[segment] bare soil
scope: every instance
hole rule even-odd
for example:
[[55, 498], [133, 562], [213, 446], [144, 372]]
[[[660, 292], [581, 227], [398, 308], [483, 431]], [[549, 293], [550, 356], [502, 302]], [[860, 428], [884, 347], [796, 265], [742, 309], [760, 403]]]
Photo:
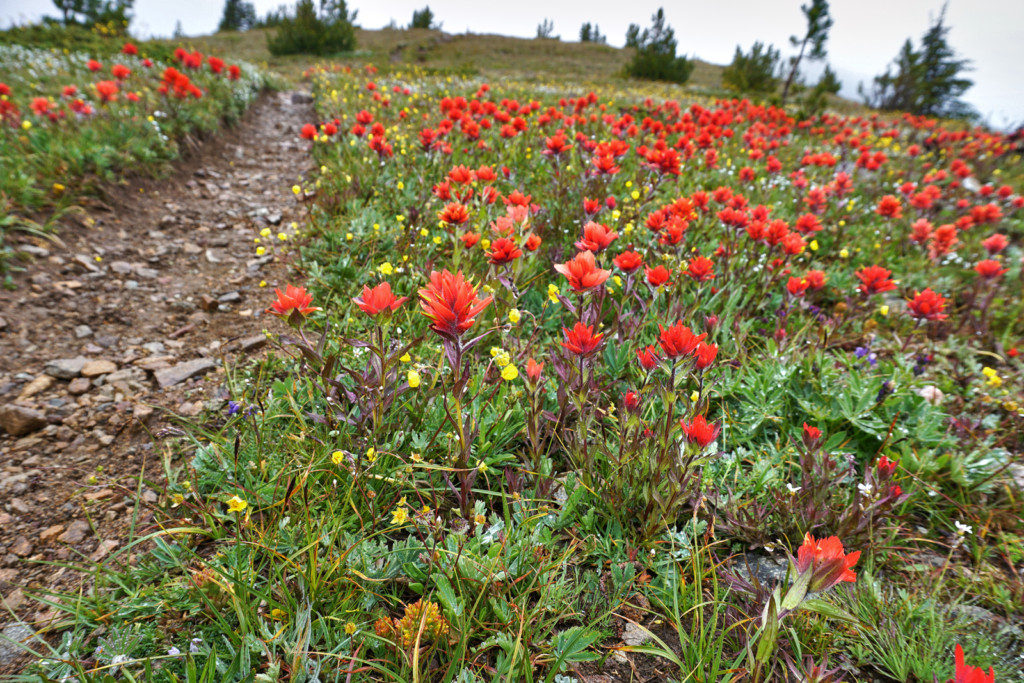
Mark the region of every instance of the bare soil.
[[[138, 534], [145, 534], [162, 496], [161, 438], [173, 433], [177, 418], [189, 419], [227, 404], [223, 365], [262, 352], [266, 308], [287, 274], [284, 259], [274, 257], [280, 246], [257, 258], [254, 240], [267, 227], [273, 234], [261, 242], [279, 244], [277, 233], [292, 234], [291, 222], [303, 222], [304, 208], [290, 190], [308, 168], [309, 156], [298, 136], [301, 125], [312, 118], [310, 97], [303, 92], [265, 94], [236, 126], [201, 144], [162, 179], [134, 178], [108, 189], [101, 201], [89, 201], [58, 234], [59, 242], [26, 241], [19, 245], [25, 271], [16, 274], [14, 289], [0, 293], [0, 614], [0, 630], [12, 634], [26, 627], [42, 630], [57, 616], [30, 597], [41, 590], [75, 588], [83, 575], [46, 562], [103, 561], [124, 544], [134, 514]], [[0, 641], [0, 674], [16, 671], [21, 657]], [[139, 478], [145, 482], [138, 502]]]

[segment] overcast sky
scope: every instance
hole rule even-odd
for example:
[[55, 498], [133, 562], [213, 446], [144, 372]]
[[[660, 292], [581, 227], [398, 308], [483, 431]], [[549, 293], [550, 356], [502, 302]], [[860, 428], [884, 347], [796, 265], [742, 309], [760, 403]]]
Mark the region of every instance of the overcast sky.
[[[350, 0], [349, 8], [359, 10], [358, 23], [365, 28], [381, 28], [393, 20], [406, 25], [414, 10], [428, 3], [447, 32], [501, 33], [532, 38], [541, 19], [550, 18], [562, 38], [576, 40], [581, 22], [596, 22], [613, 45], [621, 45], [629, 23], [649, 24], [650, 15], [663, 4], [669, 24], [676, 30], [680, 51], [714, 63], [729, 63], [737, 43], [746, 48], [757, 39], [787, 47], [788, 36], [804, 28], [798, 0], [633, 0], [626, 2], [579, 0], [496, 2], [485, 0]], [[974, 86], [964, 97], [996, 126], [1024, 122], [1024, 0], [950, 0], [946, 23], [951, 26], [949, 41], [959, 54], [972, 60]], [[908, 36], [917, 41], [941, 8], [943, 0], [831, 0], [834, 23], [828, 45], [829, 60], [843, 82], [844, 94], [855, 95], [857, 82], [868, 80], [887, 66]], [[223, 4], [221, 0], [136, 0], [132, 32], [140, 36], [168, 36], [179, 19], [186, 34], [197, 35], [215, 30]], [[23, 22], [56, 13], [50, 0], [0, 0], [0, 23]], [[260, 14], [281, 4], [281, 0], [255, 0]]]

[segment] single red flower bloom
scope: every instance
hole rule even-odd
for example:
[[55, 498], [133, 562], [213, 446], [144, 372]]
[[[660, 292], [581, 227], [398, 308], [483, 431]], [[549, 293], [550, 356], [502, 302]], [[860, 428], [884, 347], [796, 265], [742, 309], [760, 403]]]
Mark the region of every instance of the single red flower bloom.
[[790, 277], [787, 282], [786, 289], [791, 296], [798, 298], [804, 295], [810, 284], [806, 278]]
[[798, 550], [797, 570], [800, 575], [810, 571], [811, 576], [807, 592], [820, 592], [829, 589], [842, 582], [856, 582], [856, 574], [851, 570], [862, 554], [858, 551], [846, 554], [839, 538], [834, 536], [817, 540], [807, 532], [803, 543]]
[[625, 272], [633, 272], [643, 265], [643, 259], [641, 255], [634, 251], [626, 251], [616, 256], [613, 261], [616, 266]]
[[456, 203], [448, 203], [445, 207], [438, 215], [439, 220], [451, 225], [460, 225], [468, 221], [469, 217], [468, 210], [464, 205]]
[[820, 440], [822, 436], [821, 430], [804, 422], [802, 429], [802, 436], [804, 444], [809, 448], [815, 447]]
[[532, 358], [527, 360], [526, 369], [527, 377], [533, 382], [539, 382], [545, 363], [543, 362], [538, 363]]
[[941, 295], [928, 288], [924, 290], [916, 293], [914, 297], [906, 303], [913, 317], [936, 321], [944, 320], [948, 317], [944, 312], [945, 306], [947, 302], [945, 298]]
[[369, 286], [364, 286], [361, 295], [351, 299], [363, 312], [371, 316], [376, 316], [380, 314], [393, 312], [406, 301], [408, 297], [397, 297], [393, 294], [389, 283], [384, 282], [371, 289]]
[[124, 80], [131, 74], [131, 70], [127, 67], [120, 64], [115, 64], [111, 70], [111, 74], [118, 80]]
[[658, 287], [662, 285], [667, 284], [671, 275], [671, 270], [662, 265], [659, 265], [654, 268], [645, 267], [645, 272], [648, 283], [654, 287]]
[[542, 242], [542, 239], [539, 235], [531, 233], [527, 238], [524, 244], [525, 248], [530, 251], [536, 251], [540, 246]]
[[119, 89], [118, 85], [116, 81], [99, 81], [94, 86], [101, 102], [108, 103], [116, 100]]
[[987, 250], [990, 255], [998, 254], [1008, 246], [1009, 242], [1006, 236], [999, 233], [995, 233], [982, 242], [983, 247]]
[[948, 683], [995, 683], [994, 669], [991, 666], [987, 675], [981, 667], [974, 667], [965, 663], [964, 653], [960, 644], [955, 645], [955, 667], [954, 678]]
[[659, 324], [660, 335], [658, 341], [666, 356], [670, 358], [678, 358], [689, 354], [707, 337], [706, 332], [696, 336], [689, 327], [683, 325], [681, 321], [666, 329]]
[[137, 46], [130, 42], [128, 42], [123, 45], [122, 49], [122, 53], [126, 55], [138, 55], [138, 50]]
[[704, 416], [698, 414], [690, 423], [686, 423], [685, 420], [680, 420], [680, 425], [683, 430], [685, 438], [688, 442], [697, 444], [702, 449], [706, 448], [710, 443], [716, 439], [720, 431], [720, 426], [716, 424], [709, 424]]
[[899, 199], [893, 195], [884, 195], [876, 208], [876, 213], [881, 216], [895, 219], [902, 217], [902, 208]]
[[284, 293], [279, 289], [275, 289], [277, 299], [267, 311], [279, 316], [291, 315], [293, 311], [304, 317], [312, 312], [322, 310], [318, 307], [310, 306], [313, 296], [308, 293], [304, 287], [295, 287], [289, 284]]
[[502, 237], [495, 240], [491, 243], [491, 249], [486, 254], [490, 263], [497, 265], [508, 263], [523, 255], [523, 252], [517, 247], [513, 241], [505, 237]]
[[90, 59], [87, 63], [87, 67], [90, 71], [94, 72], [98, 71], [102, 69], [102, 64], [98, 61], [94, 59]]
[[606, 226], [595, 222], [590, 221], [584, 226], [582, 239], [576, 242], [575, 245], [579, 250], [586, 250], [598, 253], [608, 247], [619, 235]]
[[897, 287], [890, 277], [892, 272], [880, 266], [872, 265], [855, 272], [855, 275], [861, 282], [858, 288], [861, 293], [867, 295], [893, 290]]
[[696, 369], [701, 370], [705, 369], [713, 363], [717, 355], [719, 349], [717, 345], [700, 342], [694, 351], [696, 361], [695, 365]]
[[653, 345], [650, 345], [643, 349], [638, 349], [636, 351], [640, 365], [646, 370], [651, 370], [655, 368], [660, 360], [657, 351]]
[[459, 238], [467, 248], [471, 248], [477, 244], [480, 239], [480, 235], [476, 233], [471, 232], [467, 232], [459, 236]]
[[441, 272], [431, 271], [429, 284], [418, 291], [423, 314], [432, 320], [431, 329], [443, 336], [457, 338], [473, 325], [476, 316], [490, 304], [493, 298], [480, 299], [477, 295], [477, 288], [467, 281], [461, 271], [453, 274], [446, 269]]
[[812, 291], [816, 291], [823, 288], [827, 279], [825, 273], [820, 270], [809, 270], [804, 277], [808, 284], [808, 289]]
[[314, 124], [308, 123], [303, 125], [301, 129], [300, 135], [303, 139], [314, 140], [317, 136], [317, 128]]
[[690, 260], [687, 269], [686, 274], [698, 282], [705, 282], [715, 277], [713, 270], [714, 263], [709, 259], [702, 256], [697, 256]]
[[898, 461], [889, 460], [887, 456], [881, 455], [876, 464], [876, 468], [880, 477], [887, 479], [893, 475], [898, 465]]
[[626, 409], [631, 412], [635, 412], [640, 406], [640, 396], [634, 391], [630, 390], [625, 393], [623, 397], [623, 403]]
[[553, 268], [568, 279], [570, 285], [577, 292], [581, 292], [598, 287], [604, 283], [610, 275], [610, 271], [601, 269], [597, 267], [593, 253], [589, 251], [583, 251], [563, 264], [555, 264]]
[[604, 334], [598, 333], [594, 334], [594, 327], [585, 325], [581, 322], [577, 322], [572, 329], [563, 327], [563, 333], [566, 339], [562, 342], [562, 346], [570, 352], [578, 356], [585, 357], [590, 355], [597, 351]]
[[1001, 263], [993, 259], [986, 259], [977, 263], [974, 269], [979, 275], [987, 279], [993, 279], [997, 278], [1008, 271], [1008, 268], [1003, 268]]

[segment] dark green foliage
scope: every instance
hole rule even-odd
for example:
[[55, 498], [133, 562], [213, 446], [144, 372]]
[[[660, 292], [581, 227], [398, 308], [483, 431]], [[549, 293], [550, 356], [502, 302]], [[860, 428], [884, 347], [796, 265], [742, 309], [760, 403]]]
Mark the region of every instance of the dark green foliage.
[[434, 15], [429, 6], [425, 6], [422, 10], [415, 10], [409, 28], [416, 29], [436, 29], [440, 26], [434, 23]]
[[640, 35], [640, 26], [637, 24], [630, 24], [627, 30], [625, 42], [625, 46], [628, 48], [635, 48], [639, 47]]
[[585, 22], [581, 27], [579, 37], [581, 42], [592, 42], [601, 44], [605, 44], [607, 40], [607, 36], [601, 34], [598, 26], [596, 23], [592, 25], [590, 22]]
[[947, 42], [949, 27], [944, 24], [945, 13], [944, 9], [921, 39], [920, 49], [916, 49], [910, 39], [905, 42], [893, 63], [883, 74], [875, 77], [871, 91], [867, 92], [861, 87], [860, 92], [869, 106], [892, 111], [906, 111], [918, 115], [954, 118], [971, 118], [977, 115], [970, 106], [959, 99], [974, 83], [961, 75], [969, 69], [969, 60], [959, 58]]
[[723, 85], [742, 92], [752, 92], [761, 93], [774, 91], [778, 84], [776, 76], [780, 57], [780, 52], [771, 45], [766, 46], [760, 42], [756, 42], [752, 47], [750, 53], [746, 54], [737, 46], [732, 63], [724, 69], [722, 77]]
[[807, 21], [807, 30], [802, 38], [795, 35], [790, 37], [791, 46], [800, 48], [798, 54], [790, 60], [791, 68], [783, 89], [782, 101], [785, 101], [797, 77], [800, 64], [806, 52], [807, 59], [814, 61], [824, 59], [826, 55], [825, 45], [828, 37], [828, 32], [833, 23], [829, 10], [828, 0], [812, 0], [811, 5], [802, 5], [801, 9]]
[[294, 15], [285, 16], [278, 25], [276, 32], [268, 38], [268, 49], [273, 55], [296, 54], [308, 54], [323, 55], [349, 51], [355, 47], [355, 37], [352, 22], [354, 15], [350, 16], [346, 8], [344, 0], [329, 1], [321, 0], [319, 13], [314, 7], [312, 0], [300, 0], [295, 7]]
[[549, 39], [560, 40], [560, 36], [554, 35], [554, 23], [549, 19], [545, 18], [537, 27], [536, 37], [542, 39]]
[[52, 0], [55, 6], [61, 14], [61, 20], [66, 25], [76, 24], [86, 26], [91, 26], [99, 24], [111, 24], [126, 32], [131, 18], [131, 10], [135, 0]]
[[674, 36], [674, 30], [665, 23], [664, 8], [660, 8], [652, 17], [652, 26], [639, 34], [632, 24], [627, 34], [627, 44], [635, 42], [636, 53], [626, 68], [627, 74], [632, 77], [681, 83], [687, 81], [694, 67], [693, 62], [684, 57], [676, 57], [677, 42]]
[[251, 29], [256, 25], [257, 19], [256, 10], [253, 3], [242, 0], [226, 0], [224, 6], [222, 18], [218, 27], [218, 31], [243, 31]]

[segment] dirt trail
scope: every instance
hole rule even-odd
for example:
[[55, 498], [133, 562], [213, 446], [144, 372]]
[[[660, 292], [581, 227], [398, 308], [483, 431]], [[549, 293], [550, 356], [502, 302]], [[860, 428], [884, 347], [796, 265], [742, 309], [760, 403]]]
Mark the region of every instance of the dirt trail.
[[[284, 267], [270, 256], [256, 257], [253, 240], [267, 227], [272, 236], [263, 243], [278, 243], [277, 232], [291, 233], [290, 222], [302, 220], [302, 209], [290, 189], [307, 169], [309, 157], [299, 139], [299, 127], [311, 118], [311, 99], [305, 93], [278, 93], [263, 97], [236, 127], [205, 143], [167, 179], [135, 181], [113, 191], [102, 208], [88, 208], [78, 224], [58, 234], [64, 245], [26, 242], [17, 248], [33, 260], [16, 279], [17, 289], [0, 293], [0, 601], [0, 632], [17, 637], [25, 628], [10, 612], [31, 626], [52, 617], [24, 594], [36, 589], [71, 585], [75, 572], [37, 562], [104, 558], [123, 543], [135, 501], [135, 480], [145, 463], [145, 477], [160, 480], [160, 450], [152, 436], [170, 424], [169, 413], [190, 416], [225, 403], [222, 361], [259, 352], [271, 288], [260, 289], [260, 281], [281, 285]], [[143, 490], [142, 527], [152, 515], [146, 508], [158, 502], [158, 490]], [[14, 665], [14, 653], [0, 641], [0, 672]]]

